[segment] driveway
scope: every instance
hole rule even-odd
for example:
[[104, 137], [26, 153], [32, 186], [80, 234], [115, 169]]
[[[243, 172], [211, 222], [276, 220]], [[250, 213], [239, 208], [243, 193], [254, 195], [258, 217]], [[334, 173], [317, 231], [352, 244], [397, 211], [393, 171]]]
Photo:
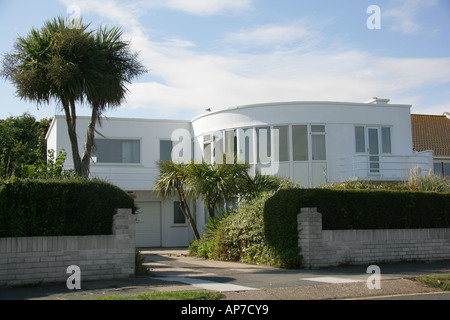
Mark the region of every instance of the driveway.
[[209, 260], [188, 256], [185, 249], [144, 249], [140, 252], [146, 256], [146, 264], [157, 279], [181, 283], [200, 288], [222, 292], [230, 300], [293, 300], [339, 299], [381, 296], [387, 298], [400, 295], [419, 296], [425, 299], [429, 293], [436, 293], [441, 294], [441, 290], [427, 287], [407, 279], [412, 276], [428, 274], [450, 274], [450, 261], [434, 263], [407, 263], [379, 265], [380, 275], [379, 289], [375, 285], [377, 280], [372, 272], [367, 270], [368, 266], [350, 266], [312, 270], [289, 270], [276, 268], [268, 266]]

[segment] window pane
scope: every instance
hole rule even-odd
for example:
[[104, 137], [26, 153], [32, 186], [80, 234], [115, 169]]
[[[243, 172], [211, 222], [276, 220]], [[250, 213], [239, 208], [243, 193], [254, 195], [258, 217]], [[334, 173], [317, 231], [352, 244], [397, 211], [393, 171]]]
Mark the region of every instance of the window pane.
[[383, 128], [381, 129], [382, 135], [382, 153], [391, 153], [391, 137], [390, 128]]
[[307, 126], [305, 125], [294, 125], [293, 127], [292, 125], [293, 145], [293, 160], [296, 161], [307, 161], [308, 159], [308, 143]]
[[93, 153], [93, 157], [97, 157], [97, 163], [140, 163], [140, 140], [129, 140], [107, 139], [95, 139], [95, 149]]
[[211, 135], [204, 135], [203, 138], [203, 158], [206, 163], [211, 163]]
[[[279, 156], [278, 160], [281, 161], [289, 161], [289, 127], [287, 126], [275, 126], [274, 129], [279, 131], [279, 139], [278, 143], [279, 151]], [[277, 143], [277, 141], [274, 142]]]
[[174, 223], [177, 224], [182, 224], [186, 223], [185, 217], [180, 207], [181, 202], [179, 201], [174, 201]]
[[230, 131], [226, 131], [225, 142], [225, 152], [227, 156], [227, 163], [232, 163], [237, 154], [237, 143], [236, 130], [228, 130]]
[[260, 128], [256, 128], [257, 138], [257, 155], [258, 163], [269, 163], [271, 159], [270, 160], [271, 154], [271, 136], [270, 127], [258, 127]]
[[170, 140], [160, 140], [160, 160], [163, 161], [171, 160], [172, 145], [172, 141]]
[[311, 132], [323, 132], [324, 134], [325, 130], [325, 126], [323, 125], [312, 125], [311, 128]]
[[313, 135], [311, 136], [312, 150], [312, 160], [326, 160], [326, 152], [325, 139], [325, 135]]
[[221, 132], [217, 132], [213, 135], [214, 139], [214, 159], [215, 163], [220, 163], [220, 164], [224, 162], [223, 158], [224, 152], [224, 148], [223, 144], [224, 142], [223, 137], [223, 133]]
[[358, 127], [355, 127], [355, 132], [356, 148], [356, 152], [365, 152], [365, 132], [364, 134], [365, 128], [361, 126]]
[[250, 164], [254, 162], [253, 155], [253, 129], [251, 128], [245, 128], [243, 129], [238, 129], [239, 143], [239, 161], [242, 162], [250, 163]]

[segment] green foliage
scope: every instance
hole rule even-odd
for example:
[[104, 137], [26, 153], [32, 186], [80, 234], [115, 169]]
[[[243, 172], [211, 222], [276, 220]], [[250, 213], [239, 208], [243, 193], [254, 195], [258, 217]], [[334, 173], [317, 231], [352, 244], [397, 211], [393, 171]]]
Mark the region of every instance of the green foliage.
[[150, 272], [148, 268], [144, 265], [145, 260], [145, 256], [142, 255], [140, 251], [136, 248], [135, 251], [135, 275], [137, 276], [148, 275]]
[[10, 117], [4, 120], [0, 120], [0, 178], [7, 178], [14, 177], [25, 178], [30, 177], [30, 171], [32, 171], [32, 166], [45, 163], [47, 158], [46, 151], [46, 145], [45, 136], [50, 124], [50, 119], [43, 119], [38, 121], [28, 113], [24, 113], [22, 116], [14, 117]]
[[[78, 19], [74, 28], [74, 22], [59, 17], [47, 21], [41, 29], [33, 29], [24, 37], [18, 37], [12, 52], [4, 55], [0, 76], [11, 82], [16, 88], [17, 97], [39, 104], [48, 104], [52, 100], [57, 101], [65, 113], [72, 150], [75, 171], [78, 176], [89, 177], [90, 160], [94, 139], [95, 124], [100, 122], [102, 113], [107, 109], [118, 107], [125, 99], [127, 91], [126, 85], [130, 83], [134, 78], [147, 71], [138, 60], [138, 54], [131, 51], [130, 43], [121, 39], [122, 33], [119, 27], [110, 28], [101, 27], [95, 32], [87, 30], [89, 26]], [[92, 109], [92, 114], [85, 145], [83, 157], [79, 155], [76, 128], [76, 103], [80, 104], [88, 102]]]
[[210, 220], [203, 236], [200, 240], [194, 241], [190, 246], [190, 254], [205, 258], [232, 261], [238, 261], [250, 263], [267, 264], [285, 268], [293, 268], [300, 267], [301, 263], [301, 259], [298, 249], [286, 248], [283, 250], [279, 250], [268, 242], [266, 235], [264, 217], [264, 208], [274, 192], [262, 192], [259, 195], [243, 201], [235, 211], [228, 211]]
[[103, 181], [82, 179], [48, 180], [34, 180], [12, 179], [10, 180], [0, 181], [0, 237], [51, 236], [74, 235], [99, 235], [112, 233], [112, 218], [117, 208], [131, 208], [134, 214], [136, 210], [134, 201], [126, 192], [111, 184]]

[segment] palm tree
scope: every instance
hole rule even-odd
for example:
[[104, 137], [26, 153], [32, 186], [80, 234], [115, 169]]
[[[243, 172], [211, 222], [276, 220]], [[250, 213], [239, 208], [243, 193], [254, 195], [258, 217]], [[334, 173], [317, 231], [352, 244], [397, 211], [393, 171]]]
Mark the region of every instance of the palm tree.
[[[60, 104], [65, 113], [69, 137], [71, 144], [75, 172], [80, 176], [88, 177], [91, 152], [94, 141], [93, 136], [95, 129], [95, 124], [100, 121], [102, 112], [107, 108], [116, 107], [123, 101], [126, 93], [125, 84], [130, 82], [133, 78], [145, 72], [144, 67], [137, 61], [137, 55], [130, 52], [129, 44], [120, 39], [121, 33], [117, 27], [112, 29], [100, 28], [96, 34], [87, 30], [89, 26], [82, 23], [81, 18], [76, 24], [78, 28], [73, 28], [72, 24], [68, 24], [63, 18], [57, 18], [46, 22], [41, 30], [32, 29], [27, 37], [19, 37], [15, 45], [15, 51], [5, 56], [0, 75], [13, 83], [16, 87], [17, 94], [20, 98], [42, 104], [48, 103], [53, 99]], [[88, 130], [83, 159], [80, 157], [76, 132], [76, 103], [83, 103], [85, 100], [92, 106], [92, 115]]]
[[125, 101], [125, 97], [128, 92], [126, 85], [131, 83], [132, 79], [146, 72], [146, 70], [138, 60], [138, 54], [130, 52], [129, 43], [121, 40], [122, 32], [117, 26], [110, 29], [100, 27], [96, 33], [95, 42], [96, 53], [95, 58], [95, 65], [98, 67], [91, 69], [95, 71], [86, 87], [86, 97], [90, 104], [92, 109], [92, 114], [88, 128], [83, 157], [81, 160], [81, 170], [82, 176], [88, 177], [92, 150], [94, 146], [94, 136], [96, 123], [101, 124], [101, 119], [102, 115], [105, 110], [115, 108], [119, 106]]
[[171, 198], [178, 196], [180, 203], [180, 208], [183, 214], [189, 223], [193, 232], [195, 239], [200, 239], [200, 235], [197, 228], [195, 221], [190, 210], [189, 203], [192, 195], [190, 185], [190, 178], [188, 174], [188, 169], [191, 164], [175, 163], [171, 161], [162, 161], [158, 163], [160, 174], [153, 188], [158, 192], [158, 194], [165, 198]]
[[189, 173], [190, 179], [189, 183], [196, 196], [201, 197], [204, 201], [210, 218], [215, 216], [215, 210], [219, 204], [224, 203], [232, 197], [237, 195], [243, 190], [239, 187], [246, 181], [247, 171], [249, 167], [247, 164], [228, 164], [224, 163], [220, 164], [208, 164], [205, 162], [198, 164], [192, 164], [189, 168]]

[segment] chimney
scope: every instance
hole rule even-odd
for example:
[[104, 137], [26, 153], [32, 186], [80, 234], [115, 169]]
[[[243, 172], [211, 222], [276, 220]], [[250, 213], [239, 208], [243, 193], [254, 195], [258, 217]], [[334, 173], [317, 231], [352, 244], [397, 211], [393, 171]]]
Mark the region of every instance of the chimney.
[[373, 104], [382, 104], [387, 105], [390, 100], [391, 99], [386, 99], [375, 97], [374, 97], [369, 101], [366, 103]]

